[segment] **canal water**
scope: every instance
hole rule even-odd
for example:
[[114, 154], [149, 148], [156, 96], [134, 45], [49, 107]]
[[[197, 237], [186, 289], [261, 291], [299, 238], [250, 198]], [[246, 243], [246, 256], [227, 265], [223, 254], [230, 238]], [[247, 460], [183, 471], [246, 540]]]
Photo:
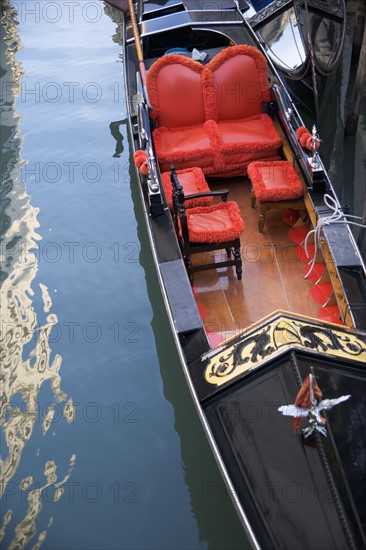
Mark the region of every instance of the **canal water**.
[[[1, 217], [1, 405], [1, 548], [58, 550], [245, 549], [248, 545], [199, 424], [184, 381], [158, 287], [130, 159], [123, 88], [118, 12], [99, 1], [64, 2], [4, 0], [1, 31], [1, 119], [2, 181], [0, 195]], [[353, 206], [359, 208], [362, 189], [339, 188]], [[365, 164], [358, 165], [363, 183]]]

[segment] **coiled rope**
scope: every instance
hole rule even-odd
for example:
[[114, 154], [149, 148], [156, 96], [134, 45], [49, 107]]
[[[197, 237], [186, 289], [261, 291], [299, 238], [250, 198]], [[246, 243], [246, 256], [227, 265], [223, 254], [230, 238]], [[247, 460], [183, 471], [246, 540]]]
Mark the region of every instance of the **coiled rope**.
[[332, 196], [328, 194], [324, 194], [324, 204], [333, 212], [329, 215], [319, 219], [316, 227], [312, 230], [310, 230], [305, 239], [304, 246], [306, 256], [309, 257], [308, 250], [308, 242], [312, 235], [314, 238], [314, 244], [315, 248], [313, 257], [309, 263], [310, 267], [305, 276], [304, 275], [305, 280], [310, 274], [315, 265], [317, 254], [319, 249], [320, 237], [321, 232], [324, 226], [328, 226], [332, 224], [339, 224], [354, 225], [359, 227], [366, 228], [366, 225], [346, 219], [347, 218], [362, 219], [361, 217], [347, 214], [343, 212], [342, 208]]

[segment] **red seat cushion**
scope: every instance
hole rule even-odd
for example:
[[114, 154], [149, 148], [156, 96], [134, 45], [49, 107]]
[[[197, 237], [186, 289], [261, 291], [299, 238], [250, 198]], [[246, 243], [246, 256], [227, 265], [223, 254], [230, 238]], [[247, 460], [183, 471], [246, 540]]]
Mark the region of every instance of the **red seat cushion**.
[[[195, 167], [183, 170], [177, 170], [176, 173], [180, 184], [182, 185], [185, 196], [192, 194], [203, 192], [209, 192], [210, 189], [200, 168]], [[173, 209], [172, 192], [172, 185], [170, 177], [170, 172], [162, 172], [162, 180], [167, 201], [170, 209]], [[202, 197], [197, 199], [187, 200], [184, 203], [186, 209], [199, 206], [206, 206], [212, 204], [213, 197]]]
[[239, 238], [244, 229], [244, 223], [242, 219], [238, 205], [233, 201], [229, 201], [225, 203], [220, 203], [212, 206], [200, 207], [190, 209], [186, 212], [189, 235], [190, 242], [197, 243], [217, 243], [229, 241]]
[[274, 160], [279, 158], [279, 152], [281, 145], [281, 140], [269, 116], [265, 114], [260, 114], [242, 120], [220, 121], [217, 123], [219, 135], [219, 139], [221, 143], [220, 150], [224, 166], [224, 170], [229, 170], [234, 169], [237, 174], [245, 174], [249, 163], [258, 159], [263, 159]]
[[294, 200], [303, 196], [303, 188], [302, 183], [299, 177], [296, 173], [291, 163], [287, 161], [277, 161], [273, 162], [253, 162], [248, 167], [248, 177], [250, 178], [256, 198], [262, 201], [271, 201]]
[[187, 127], [173, 128], [160, 127], [153, 131], [153, 135], [155, 142], [155, 147], [161, 170], [168, 171], [173, 163], [177, 169], [181, 169], [193, 167], [207, 168], [213, 166], [215, 152], [210, 142], [210, 138], [207, 129], [208, 122], [203, 125], [199, 125]]
[[268, 151], [277, 151], [281, 145], [281, 140], [269, 116], [265, 114], [261, 114], [239, 120], [223, 121], [218, 122], [219, 133], [222, 140], [223, 145], [234, 145], [234, 148], [251, 152], [267, 150]]

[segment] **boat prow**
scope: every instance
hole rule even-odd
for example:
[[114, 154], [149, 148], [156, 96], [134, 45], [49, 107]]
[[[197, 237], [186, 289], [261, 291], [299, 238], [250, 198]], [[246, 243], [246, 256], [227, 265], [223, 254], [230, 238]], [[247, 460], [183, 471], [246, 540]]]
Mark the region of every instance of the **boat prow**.
[[[358, 415], [358, 407], [365, 404], [366, 376], [364, 365], [366, 361], [365, 335], [342, 327], [328, 325], [279, 312], [243, 335], [238, 336], [218, 350], [208, 354], [190, 368], [217, 451], [223, 460], [234, 491], [239, 512], [245, 510], [246, 518], [256, 533], [260, 533], [258, 540], [261, 547], [302, 548], [359, 548], [364, 544], [362, 523], [365, 511], [364, 497], [356, 486], [364, 480], [365, 471], [361, 464], [364, 447], [360, 440], [366, 427], [365, 418]], [[306, 380], [312, 375], [321, 396], [318, 400], [316, 391], [311, 402], [311, 386], [306, 394]], [[318, 415], [317, 407], [327, 409]], [[296, 425], [297, 418], [303, 421]]]
[[218, 391], [225, 390], [233, 384], [263, 368], [280, 362], [287, 361], [290, 354], [303, 357], [315, 362], [319, 360], [325, 364], [340, 361], [344, 363], [354, 363], [357, 368], [366, 364], [366, 345], [364, 333], [337, 324], [320, 322], [319, 320], [279, 311], [255, 324], [250, 328], [221, 343], [218, 348], [208, 351], [192, 364], [190, 369], [192, 377], [195, 381], [199, 397], [203, 401], [216, 395]]

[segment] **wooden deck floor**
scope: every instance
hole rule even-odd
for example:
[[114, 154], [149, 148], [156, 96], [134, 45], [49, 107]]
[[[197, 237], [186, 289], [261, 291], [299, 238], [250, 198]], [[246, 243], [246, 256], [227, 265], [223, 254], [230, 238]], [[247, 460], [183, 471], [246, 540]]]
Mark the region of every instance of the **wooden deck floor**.
[[[281, 211], [273, 210], [266, 213], [266, 222], [263, 234], [258, 232], [258, 211], [250, 207], [250, 192], [248, 180], [243, 179], [227, 182], [209, 182], [211, 189], [229, 188], [229, 200], [235, 200], [239, 205], [245, 225], [245, 230], [241, 238], [241, 249], [243, 265], [243, 279], [238, 282], [234, 267], [195, 272], [194, 277], [194, 285], [197, 292], [196, 298], [207, 330], [219, 334], [225, 339], [234, 335], [238, 332], [277, 310], [284, 310], [317, 318], [321, 306], [312, 300], [310, 293], [313, 283], [304, 279], [304, 271], [306, 264], [297, 259], [295, 252], [298, 245], [289, 239], [288, 234], [291, 227], [283, 221]], [[214, 254], [218, 261], [226, 252]], [[204, 258], [199, 257], [199, 264]], [[196, 263], [194, 255], [192, 263]]]

